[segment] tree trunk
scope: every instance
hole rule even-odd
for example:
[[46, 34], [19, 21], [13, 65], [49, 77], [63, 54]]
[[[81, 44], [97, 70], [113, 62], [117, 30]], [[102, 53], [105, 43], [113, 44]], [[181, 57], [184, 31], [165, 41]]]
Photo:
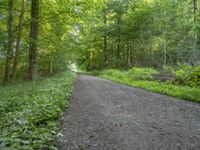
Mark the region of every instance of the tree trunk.
[[129, 63], [130, 55], [130, 41], [128, 39], [127, 43], [127, 47], [126, 58], [125, 62], [126, 64], [126, 69], [130, 68], [129, 67]]
[[[107, 65], [107, 34], [106, 30], [108, 29], [104, 29], [104, 65], [105, 63], [104, 67], [107, 67], [108, 63]], [[103, 15], [104, 21], [104, 25], [106, 28], [107, 24], [107, 19], [106, 14], [106, 10], [104, 9], [103, 13], [104, 17]]]
[[27, 0], [22, 0], [21, 13], [19, 19], [19, 23], [18, 27], [19, 27], [17, 35], [16, 48], [14, 60], [13, 64], [13, 68], [12, 72], [13, 70], [12, 74], [14, 79], [16, 78], [16, 73], [18, 64], [18, 60], [20, 48], [21, 37], [23, 26], [22, 27], [23, 21], [25, 10], [25, 1]]
[[31, 24], [30, 39], [29, 56], [29, 70], [28, 75], [29, 73], [29, 79], [32, 80], [36, 80], [37, 78], [37, 57], [38, 41], [38, 37], [39, 21], [39, 0], [32, 0], [31, 11]]
[[9, 81], [10, 77], [10, 63], [12, 59], [13, 47], [13, 15], [14, 9], [13, 0], [9, 0], [9, 11], [8, 26], [8, 45], [6, 57], [5, 71], [4, 78], [4, 83], [7, 83]]
[[193, 51], [193, 55], [195, 53], [197, 48], [198, 34], [198, 0], [194, 0], [193, 2], [194, 6], [194, 26], [195, 30], [194, 33], [195, 31], [194, 36], [194, 40]]
[[151, 58], [151, 67], [153, 67], [154, 63], [154, 54], [153, 49], [151, 44], [150, 46]]
[[50, 72], [48, 73], [53, 74], [53, 60], [54, 59], [50, 58]]
[[130, 54], [129, 63], [129, 67], [132, 67], [134, 64], [134, 53], [133, 53], [135, 46], [135, 41], [133, 41], [135, 40], [131, 41], [130, 46], [131, 44], [130, 50]]
[[[121, 44], [121, 15], [119, 12], [117, 15], [117, 22], [118, 28], [117, 26], [118, 30], [117, 44], [117, 59], [120, 60], [121, 46], [120, 48]], [[121, 62], [118, 62], [116, 66], [119, 67], [120, 67], [121, 63], [120, 65]]]
[[167, 49], [166, 40], [166, 36], [165, 31], [163, 31], [164, 43], [163, 42], [164, 55], [163, 65], [166, 66], [167, 64]]

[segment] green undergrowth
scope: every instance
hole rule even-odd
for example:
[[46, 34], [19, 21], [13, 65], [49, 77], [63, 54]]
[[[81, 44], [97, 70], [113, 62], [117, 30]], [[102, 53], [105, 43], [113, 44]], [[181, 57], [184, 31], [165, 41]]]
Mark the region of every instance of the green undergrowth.
[[64, 72], [54, 76], [50, 78], [45, 78], [38, 81], [27, 82], [19, 84], [13, 85], [4, 86], [0, 86], [0, 150], [21, 150], [44, 149], [56, 149], [53, 142], [55, 138], [59, 135], [58, 124], [59, 126], [59, 119], [61, 116], [64, 109], [68, 104], [67, 100], [70, 96], [71, 92], [72, 83], [75, 77], [75, 74], [68, 72]]
[[[200, 104], [200, 87], [198, 86], [189, 86], [175, 85], [169, 82], [162, 82], [151, 80], [147, 80], [146, 78], [145, 80], [147, 72], [144, 77], [143, 79], [142, 74], [140, 74], [140, 79], [137, 77], [139, 77], [138, 72], [137, 70], [136, 77], [134, 77], [133, 69], [128, 71], [122, 71], [110, 69], [111, 70], [105, 70], [97, 73], [96, 71], [95, 74], [103, 78], [125, 84], [131, 86], [142, 88], [147, 90], [159, 93], [168, 95], [179, 98], [195, 102], [199, 102]], [[155, 72], [152, 70], [150, 70], [150, 72]]]

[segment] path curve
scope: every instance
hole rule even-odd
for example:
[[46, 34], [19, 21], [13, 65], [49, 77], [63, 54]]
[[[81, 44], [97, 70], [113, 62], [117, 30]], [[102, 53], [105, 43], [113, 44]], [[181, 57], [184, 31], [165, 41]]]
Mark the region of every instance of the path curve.
[[200, 150], [200, 104], [189, 102], [171, 97], [150, 92], [140, 89], [130, 87], [95, 77], [84, 75], [79, 75], [75, 82], [72, 96], [69, 107], [65, 114], [62, 126], [62, 132], [63, 136], [60, 140], [59, 149], [62, 150]]

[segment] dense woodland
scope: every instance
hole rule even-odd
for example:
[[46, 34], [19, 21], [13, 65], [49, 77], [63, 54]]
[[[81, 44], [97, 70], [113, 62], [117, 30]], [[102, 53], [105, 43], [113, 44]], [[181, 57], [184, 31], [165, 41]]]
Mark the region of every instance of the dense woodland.
[[0, 49], [1, 55], [0, 70], [5, 82], [11, 81], [20, 78], [28, 78], [32, 80], [36, 79], [41, 75], [45, 74], [50, 74], [66, 69], [67, 64], [68, 64], [74, 60], [76, 53], [72, 48], [73, 43], [74, 39], [73, 32], [76, 20], [78, 19], [78, 14], [75, 9], [77, 4], [72, 1], [65, 1], [43, 0], [45, 1], [33, 0], [32, 2], [25, 0], [19, 1], [9, 0], [5, 0], [0, 2], [0, 3], [1, 35], [0, 39], [1, 39]]
[[[76, 78], [76, 73], [69, 70], [71, 66], [78, 67], [78, 71], [82, 72], [131, 86], [142, 88], [151, 91], [195, 102], [200, 103], [200, 12], [198, 0], [0, 0], [0, 116], [0, 149], [10, 150], [21, 149], [26, 150], [45, 149], [54, 150], [58, 149], [55, 140], [63, 136], [59, 130], [59, 126], [62, 121], [63, 112], [68, 105], [68, 101], [72, 91], [73, 82]], [[183, 108], [181, 103], [182, 108], [191, 110], [183, 110], [189, 113], [193, 110], [188, 106]], [[189, 135], [187, 139], [193, 141]], [[100, 90], [98, 95], [102, 94]], [[149, 97], [144, 97], [144, 100]]]
[[0, 0], [0, 74], [5, 82], [14, 81], [19, 78], [35, 80], [41, 75], [51, 74], [66, 69], [68, 64], [75, 63], [88, 70], [96, 70], [108, 68], [120, 68], [124, 69], [136, 66], [154, 67], [171, 66], [182, 64], [198, 65], [200, 56], [200, 26], [199, 26], [200, 12], [197, 0], [139, 0], [141, 1], [133, 0], [76, 0], [34, 0], [30, 1], [24, 0], [19, 1], [9, 0]]
[[159, 67], [169, 65], [176, 65], [179, 63], [187, 63], [196, 64], [199, 54], [199, 43], [198, 36], [199, 28], [198, 24], [199, 12], [197, 8], [197, 0], [191, 1], [183, 0], [185, 1], [167, 0], [162, 1], [158, 0], [128, 1], [104, 1], [104, 6], [99, 11], [93, 19], [95, 19], [90, 31], [85, 41], [85, 36], [83, 36], [83, 43], [90, 43], [86, 48], [88, 51], [88, 68], [102, 68], [106, 67], [119, 68], [138, 66]]

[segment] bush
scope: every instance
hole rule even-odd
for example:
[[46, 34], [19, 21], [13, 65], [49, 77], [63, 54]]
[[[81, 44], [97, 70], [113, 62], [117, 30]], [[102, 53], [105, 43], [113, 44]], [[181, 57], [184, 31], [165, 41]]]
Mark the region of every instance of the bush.
[[[134, 72], [130, 75], [136, 75], [140, 76], [138, 78], [144, 74], [148, 77], [149, 76], [151, 76], [152, 75], [147, 73], [151, 72], [152, 73], [157, 73], [157, 71], [154, 71], [150, 69], [152, 71], [148, 71], [150, 70], [145, 68], [144, 69], [140, 68], [138, 69], [133, 68], [135, 69], [131, 69], [131, 71], [125, 72], [120, 71], [116, 70], [108, 70], [101, 72], [100, 73], [100, 77], [101, 77], [114, 81], [132, 86], [141, 88], [149, 90], [155, 92], [163, 94], [165, 94], [176, 97], [200, 103], [200, 89], [199, 87], [181, 86], [174, 85], [168, 82], [149, 81], [147, 80], [135, 80], [132, 76], [128, 75], [131, 73], [129, 72]], [[195, 70], [197, 69], [193, 69], [195, 75], [196, 77], [196, 73], [198, 74], [199, 69], [197, 68], [198, 71]], [[182, 74], [181, 70], [179, 73]]]
[[126, 77], [128, 75], [127, 72], [125, 72], [117, 70], [111, 69], [107, 69], [109, 70], [105, 70], [100, 73], [101, 74], [106, 75], [113, 76], [119, 79]]
[[161, 72], [162, 73], [169, 74], [173, 74], [174, 72], [174, 68], [171, 66], [163, 66]]
[[158, 74], [158, 71], [154, 70], [156, 69], [150, 68], [143, 68], [135, 67], [131, 69], [128, 71], [128, 72], [131, 77], [136, 80], [141, 80], [152, 79], [154, 74]]
[[200, 84], [200, 66], [191, 66], [183, 65], [185, 66], [181, 66], [181, 68], [175, 71], [176, 77], [175, 83], [178, 84], [180, 84], [192, 86], [199, 86]]
[[192, 67], [191, 71], [190, 69], [189, 85], [194, 86], [200, 86], [200, 66], [194, 66], [196, 67]]
[[91, 74], [95, 76], [97, 76], [101, 73], [97, 70], [93, 70], [92, 72], [91, 70]]

